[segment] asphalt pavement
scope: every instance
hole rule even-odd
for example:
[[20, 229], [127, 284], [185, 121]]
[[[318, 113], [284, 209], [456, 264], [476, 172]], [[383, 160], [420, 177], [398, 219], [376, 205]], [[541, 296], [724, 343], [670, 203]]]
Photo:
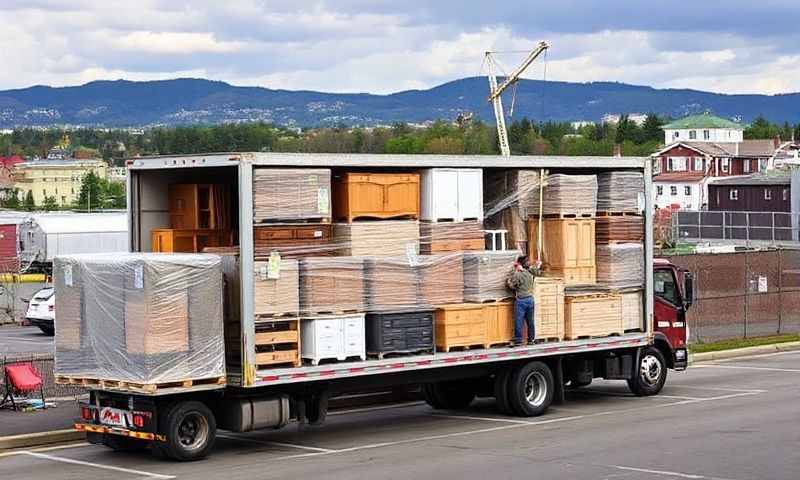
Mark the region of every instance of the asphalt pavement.
[[26, 326], [2, 326], [0, 329], [0, 362], [3, 356], [8, 355], [52, 354], [54, 351], [54, 337], [43, 334], [39, 328]]
[[623, 382], [599, 382], [569, 394], [566, 404], [554, 406], [545, 416], [534, 418], [505, 417], [495, 412], [493, 399], [480, 400], [465, 411], [435, 411], [420, 403], [336, 413], [322, 428], [294, 425], [281, 430], [244, 434], [222, 433], [210, 459], [193, 463], [178, 463], [154, 459], [147, 453], [115, 453], [103, 447], [82, 444], [0, 455], [0, 478], [29, 479], [95, 478], [218, 479], [324, 478], [329, 479], [540, 479], [701, 479], [734, 480], [754, 479], [797, 480], [800, 476], [800, 352], [787, 352], [696, 366], [683, 373], [672, 372], [661, 395], [643, 398], [630, 396]]

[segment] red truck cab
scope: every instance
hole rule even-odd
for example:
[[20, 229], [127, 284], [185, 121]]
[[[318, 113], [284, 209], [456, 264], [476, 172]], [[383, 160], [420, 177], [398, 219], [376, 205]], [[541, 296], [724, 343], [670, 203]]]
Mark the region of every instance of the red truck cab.
[[686, 314], [693, 302], [694, 295], [693, 278], [691, 273], [674, 265], [665, 259], [654, 259], [654, 309], [654, 345], [662, 353], [669, 369], [684, 370], [688, 362], [688, 348], [689, 331], [686, 319]]

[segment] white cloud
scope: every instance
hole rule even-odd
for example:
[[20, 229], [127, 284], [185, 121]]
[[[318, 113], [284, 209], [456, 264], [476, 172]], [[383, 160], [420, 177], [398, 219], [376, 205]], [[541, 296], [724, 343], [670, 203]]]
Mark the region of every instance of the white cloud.
[[112, 46], [123, 51], [147, 54], [185, 54], [208, 53], [232, 53], [243, 49], [247, 46], [245, 42], [218, 41], [212, 33], [174, 32], [135, 31], [111, 39]]

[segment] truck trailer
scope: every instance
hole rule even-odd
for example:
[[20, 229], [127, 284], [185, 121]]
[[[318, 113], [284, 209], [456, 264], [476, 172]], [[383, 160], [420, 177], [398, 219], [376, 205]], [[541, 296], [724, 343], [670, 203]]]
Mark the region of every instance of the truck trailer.
[[[323, 423], [330, 399], [353, 392], [418, 385], [427, 403], [436, 410], [466, 408], [476, 396], [496, 397], [498, 410], [507, 415], [535, 416], [544, 414], [552, 403], [565, 401], [565, 389], [586, 386], [595, 378], [625, 380], [633, 393], [640, 396], [657, 395], [666, 382], [668, 369], [683, 370], [687, 365], [687, 329], [685, 315], [693, 300], [692, 276], [665, 260], [653, 258], [652, 171], [648, 157], [595, 157], [329, 154], [219, 153], [214, 154], [134, 158], [127, 161], [128, 230], [131, 255], [170, 249], [160, 231], [185, 220], [175, 216], [173, 191], [176, 184], [217, 185], [216, 190], [230, 192], [229, 219], [203, 220], [204, 226], [227, 223], [225, 235], [189, 235], [182, 251], [215, 252], [204, 256], [225, 263], [224, 307], [205, 309], [213, 325], [226, 325], [216, 333], [212, 343], [223, 350], [223, 375], [148, 384], [96, 374], [75, 375], [68, 368], [80, 365], [59, 346], [81, 343], [76, 329], [96, 328], [80, 317], [91, 315], [66, 286], [81, 281], [73, 267], [56, 267], [56, 382], [87, 387], [90, 391], [89, 400], [80, 404], [80, 418], [74, 428], [86, 432], [89, 441], [116, 449], [148, 447], [160, 455], [183, 461], [202, 459], [212, 451], [217, 429], [239, 432], [281, 428], [292, 422]], [[258, 316], [254, 293], [258, 279], [270, 276], [277, 256], [291, 257], [291, 252], [267, 252], [268, 260], [257, 265], [257, 240], [253, 231], [261, 224], [254, 220], [263, 205], [254, 198], [254, 178], [287, 168], [309, 171], [308, 182], [320, 181], [309, 172], [328, 168], [338, 178], [349, 174], [378, 175], [388, 172], [412, 173], [425, 169], [479, 170], [486, 176], [506, 171], [526, 170], [548, 175], [594, 175], [612, 172], [639, 172], [644, 182], [638, 210], [644, 229], [639, 263], [643, 276], [637, 308], [642, 320], [640, 327], [603, 336], [595, 335], [513, 346], [508, 344], [433, 349], [408, 355], [355, 356], [345, 361], [318, 361], [311, 357], [277, 365], [265, 365], [256, 330], [265, 320]], [[329, 202], [343, 202], [339, 196], [320, 190], [311, 201], [312, 206], [337, 218]], [[146, 311], [120, 307], [126, 329], [145, 321]], [[147, 284], [149, 273], [134, 266], [134, 284]], [[451, 195], [487, 195], [487, 191], [456, 190]], [[101, 255], [91, 260], [97, 268], [104, 268], [106, 260]], [[181, 263], [183, 254], [158, 254]], [[75, 313], [71, 322], [64, 312], [71, 304]], [[289, 209], [308, 199], [298, 198], [287, 203]], [[128, 349], [133, 341], [130, 332], [105, 334], [128, 336]], [[124, 349], [126, 341], [114, 338], [110, 341]], [[447, 217], [438, 221], [449, 222], [463, 219]], [[386, 198], [375, 209], [388, 207]], [[418, 252], [407, 251], [410, 262]], [[305, 329], [304, 319], [294, 328]], [[293, 334], [305, 340], [305, 331]], [[120, 362], [139, 357], [122, 356]], [[275, 358], [287, 352], [276, 349]], [[108, 259], [107, 264], [128, 260]]]

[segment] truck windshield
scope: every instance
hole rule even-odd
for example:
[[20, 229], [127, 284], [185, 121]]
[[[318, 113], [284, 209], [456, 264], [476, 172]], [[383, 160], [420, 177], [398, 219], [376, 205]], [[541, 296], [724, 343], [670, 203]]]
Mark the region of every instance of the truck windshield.
[[671, 271], [667, 270], [657, 270], [654, 274], [654, 289], [655, 295], [674, 305], [678, 305], [679, 300], [675, 281]]

